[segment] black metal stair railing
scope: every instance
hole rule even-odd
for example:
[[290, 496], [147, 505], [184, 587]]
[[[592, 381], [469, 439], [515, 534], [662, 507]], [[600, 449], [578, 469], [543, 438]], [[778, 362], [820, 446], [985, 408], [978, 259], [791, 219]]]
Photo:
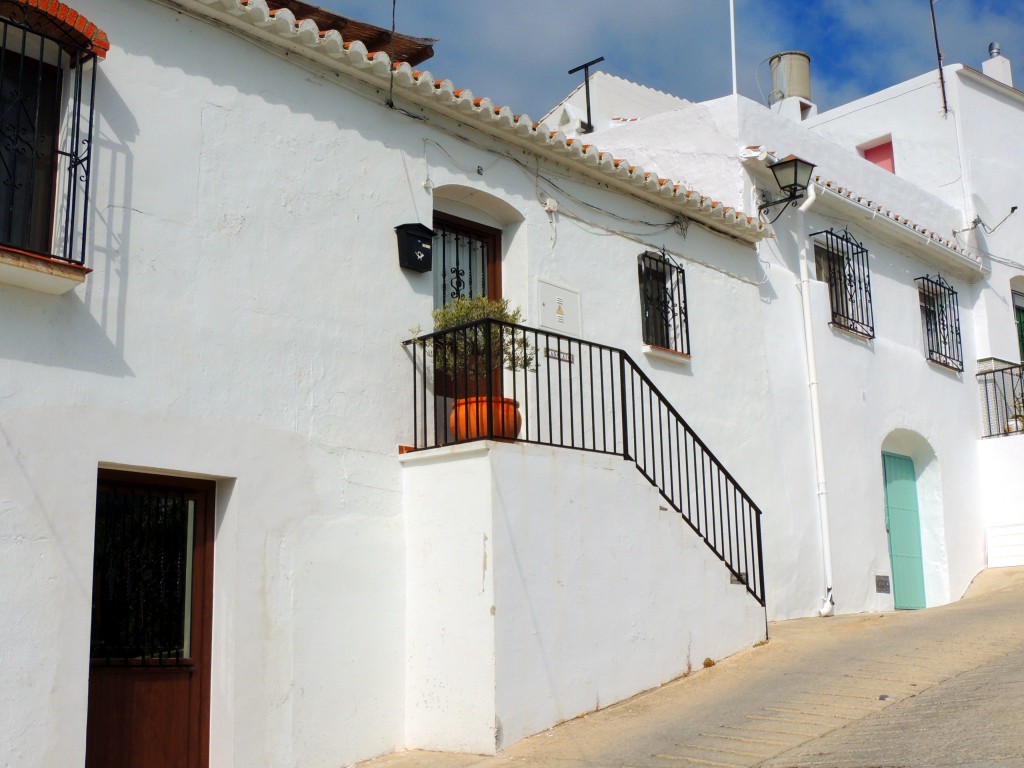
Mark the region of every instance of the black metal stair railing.
[[979, 373], [977, 377], [980, 389], [979, 395], [982, 414], [983, 437], [988, 437], [1024, 433], [1024, 365], [1016, 365]]
[[403, 341], [413, 362], [414, 451], [482, 439], [513, 439], [517, 441], [621, 456], [635, 463], [637, 468], [763, 607], [765, 603], [760, 510], [740, 485], [649, 378], [623, 350], [538, 329], [491, 320], [485, 320]]

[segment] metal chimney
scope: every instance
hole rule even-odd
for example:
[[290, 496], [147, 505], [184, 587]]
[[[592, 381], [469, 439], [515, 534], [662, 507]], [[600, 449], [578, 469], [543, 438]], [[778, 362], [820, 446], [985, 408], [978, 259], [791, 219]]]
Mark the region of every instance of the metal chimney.
[[988, 47], [989, 58], [982, 62], [982, 69], [985, 74], [992, 78], [1009, 86], [1013, 86], [1011, 61], [1001, 54], [1001, 45], [997, 42], [992, 42]]
[[772, 87], [769, 97], [769, 104], [773, 105], [786, 98], [797, 97], [809, 102], [811, 98], [810, 69], [810, 57], [807, 53], [798, 51], [787, 51], [776, 54], [770, 58], [769, 63]]

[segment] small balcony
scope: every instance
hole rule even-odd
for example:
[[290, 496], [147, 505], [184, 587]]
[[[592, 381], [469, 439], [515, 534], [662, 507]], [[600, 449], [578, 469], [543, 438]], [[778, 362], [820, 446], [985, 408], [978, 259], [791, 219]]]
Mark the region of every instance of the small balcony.
[[987, 438], [1012, 435], [1024, 433], [1024, 366], [1019, 365], [1005, 364], [992, 370], [977, 373], [982, 420], [982, 436]]
[[641, 369], [620, 349], [519, 325], [485, 320], [405, 341], [412, 367], [413, 444], [402, 456], [402, 503], [406, 534], [408, 743], [427, 749], [491, 753], [546, 728], [684, 675], [705, 658], [720, 659], [765, 639], [760, 509]]
[[488, 319], [405, 341], [413, 367], [413, 451], [483, 440], [508, 441], [619, 456], [631, 463], [706, 544], [761, 606], [765, 604], [760, 521], [762, 512], [715, 455], [628, 354], [621, 349], [528, 327]]

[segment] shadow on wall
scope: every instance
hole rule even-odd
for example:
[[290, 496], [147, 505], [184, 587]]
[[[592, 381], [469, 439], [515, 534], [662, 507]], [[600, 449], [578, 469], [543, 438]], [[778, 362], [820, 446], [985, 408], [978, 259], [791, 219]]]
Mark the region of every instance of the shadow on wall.
[[942, 494], [942, 481], [940, 464], [934, 450], [925, 438], [916, 432], [904, 429], [898, 429], [891, 432], [882, 442], [881, 451], [908, 457], [913, 461], [916, 478], [926, 599], [927, 606], [941, 605], [950, 602], [949, 571], [945, 532], [945, 515]]
[[[24, 289], [0, 287], [0, 316], [5, 332], [0, 338], [0, 358], [118, 377], [134, 375], [124, 359], [124, 323], [128, 281], [127, 254], [131, 224], [132, 156], [128, 148], [138, 133], [138, 124], [127, 106], [120, 98], [101, 68], [97, 73], [97, 105], [92, 150], [92, 196], [87, 217], [87, 241], [86, 264], [96, 271], [86, 279], [84, 289], [42, 301], [38, 294]], [[106, 177], [97, 178], [102, 168]]]
[[133, 155], [129, 148], [139, 135], [139, 126], [133, 114], [101, 69], [98, 76], [97, 91], [97, 121], [93, 143], [93, 168], [104, 171], [106, 177], [94, 179], [88, 224], [88, 249], [89, 265], [96, 271], [91, 279], [87, 280], [84, 295], [84, 306], [93, 316], [101, 331], [110, 341], [117, 354], [123, 357], [125, 332], [124, 326], [128, 286], [133, 183]]

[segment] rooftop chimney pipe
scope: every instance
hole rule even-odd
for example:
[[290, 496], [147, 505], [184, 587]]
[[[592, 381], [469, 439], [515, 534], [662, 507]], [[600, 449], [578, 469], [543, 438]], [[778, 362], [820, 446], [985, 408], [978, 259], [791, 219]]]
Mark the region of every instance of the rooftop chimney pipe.
[[1011, 62], [1001, 54], [1001, 45], [997, 42], [992, 42], [988, 47], [989, 58], [982, 62], [982, 69], [984, 74], [1008, 86], [1013, 87]]

